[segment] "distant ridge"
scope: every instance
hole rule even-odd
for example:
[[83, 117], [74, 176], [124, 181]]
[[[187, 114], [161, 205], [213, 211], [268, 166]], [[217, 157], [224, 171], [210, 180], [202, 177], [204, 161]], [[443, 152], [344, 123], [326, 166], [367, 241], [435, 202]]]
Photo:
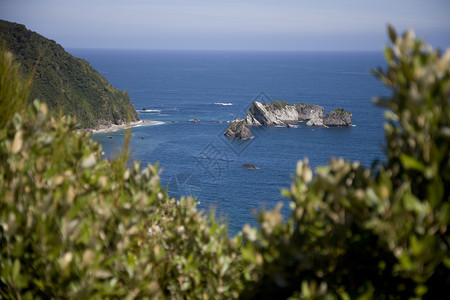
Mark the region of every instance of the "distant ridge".
[[125, 91], [120, 91], [114, 87], [86, 61], [75, 57], [65, 51], [62, 46], [28, 29], [23, 25], [0, 20], [0, 38], [5, 41], [7, 49], [13, 53], [21, 64], [24, 75], [28, 77], [34, 72], [29, 101], [37, 99], [47, 103], [51, 110], [61, 110], [66, 115], [75, 116], [83, 128], [98, 128], [114, 124], [121, 124], [127, 121], [127, 116], [132, 121], [138, 121], [139, 117], [130, 100], [129, 94]]

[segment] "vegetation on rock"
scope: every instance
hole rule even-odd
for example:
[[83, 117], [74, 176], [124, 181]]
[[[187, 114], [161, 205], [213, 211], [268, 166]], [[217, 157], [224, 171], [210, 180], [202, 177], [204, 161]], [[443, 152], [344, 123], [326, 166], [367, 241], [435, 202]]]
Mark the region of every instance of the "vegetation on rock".
[[[18, 106], [5, 113], [6, 118], [0, 129], [0, 256], [0, 297], [19, 299], [68, 298], [168, 298], [173, 299], [196, 298], [287, 299], [414, 298], [445, 299], [450, 281], [450, 103], [450, 50], [442, 54], [429, 48], [409, 32], [400, 37], [390, 28], [390, 35], [393, 45], [385, 51], [389, 69], [373, 72], [393, 90], [390, 99], [378, 99], [377, 104], [388, 107], [386, 130], [386, 163], [368, 170], [356, 162], [332, 159], [328, 165], [317, 168], [314, 176], [306, 158], [299, 162], [290, 189], [282, 192], [290, 201], [291, 214], [285, 223], [280, 213], [281, 203], [272, 211], [263, 211], [258, 214], [259, 228], [244, 226], [242, 233], [232, 239], [228, 238], [225, 226], [198, 211], [190, 198], [172, 199], [161, 187], [156, 166], [142, 167], [135, 161], [127, 168], [127, 147], [119, 157], [110, 161], [100, 158], [101, 146], [89, 138], [89, 134], [79, 131], [71, 118], [54, 118], [45, 105], [35, 101], [25, 112]], [[21, 84], [11, 54], [2, 52], [1, 74], [0, 105], [26, 98], [26, 84]]]
[[64, 115], [75, 117], [83, 128], [95, 128], [100, 125], [121, 124], [129, 121], [137, 121], [139, 118], [126, 91], [120, 91], [115, 88], [99, 73], [93, 69], [87, 61], [75, 57], [68, 53], [57, 43], [27, 29], [22, 25], [0, 20], [0, 37], [19, 62], [21, 71], [25, 76], [31, 76], [32, 83], [29, 92], [29, 104], [35, 99], [39, 99], [47, 104], [51, 111], [62, 110]]
[[343, 109], [345, 108], [339, 107], [336, 109], [332, 111], [335, 112], [337, 114], [349, 114], [351, 113], [345, 110]]
[[287, 106], [292, 104], [290, 104], [284, 101], [280, 100], [275, 100], [271, 102], [273, 103], [263, 103], [264, 107], [269, 108], [275, 110], [281, 110], [285, 108]]

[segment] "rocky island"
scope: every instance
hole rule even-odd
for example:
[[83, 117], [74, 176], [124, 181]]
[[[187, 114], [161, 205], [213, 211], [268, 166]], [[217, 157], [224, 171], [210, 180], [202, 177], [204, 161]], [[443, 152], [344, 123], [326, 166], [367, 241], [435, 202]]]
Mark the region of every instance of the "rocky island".
[[252, 134], [249, 126], [246, 121], [247, 120], [242, 120], [238, 118], [237, 119], [231, 122], [225, 133], [225, 136], [232, 138], [240, 139], [244, 140], [252, 138]]
[[333, 127], [336, 126], [352, 126], [351, 122], [352, 114], [341, 108], [328, 112], [326, 115], [323, 115], [324, 109], [322, 106], [302, 103], [292, 104], [282, 101], [274, 101], [271, 103], [263, 103], [255, 101], [248, 110], [246, 118], [242, 120], [238, 118], [232, 122], [225, 132], [225, 136], [238, 139], [248, 139], [252, 137], [250, 127], [255, 126], [278, 126], [295, 127], [291, 124], [306, 121], [307, 126]]

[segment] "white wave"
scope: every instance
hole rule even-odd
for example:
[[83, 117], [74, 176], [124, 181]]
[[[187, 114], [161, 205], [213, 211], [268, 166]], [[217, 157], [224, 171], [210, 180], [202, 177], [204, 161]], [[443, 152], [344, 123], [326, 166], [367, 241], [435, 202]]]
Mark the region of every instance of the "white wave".
[[228, 106], [232, 106], [233, 104], [232, 103], [218, 102], [213, 104], [217, 105]]
[[[149, 124], [139, 124], [132, 127], [136, 127], [149, 126], [153, 126], [162, 125], [166, 123], [163, 121], [152, 121], [154, 120], [150, 121], [153, 123]], [[147, 121], [149, 120], [144, 120]]]
[[158, 113], [162, 111], [163, 110], [155, 109], [148, 109], [144, 110], [137, 110], [138, 112], [145, 113]]
[[161, 121], [152, 121], [155, 123], [152, 125], [162, 125], [166, 123], [167, 122]]

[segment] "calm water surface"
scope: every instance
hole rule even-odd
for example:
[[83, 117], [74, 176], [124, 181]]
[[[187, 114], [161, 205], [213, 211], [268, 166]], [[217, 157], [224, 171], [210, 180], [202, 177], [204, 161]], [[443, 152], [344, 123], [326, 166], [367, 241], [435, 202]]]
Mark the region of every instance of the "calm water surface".
[[[161, 121], [161, 125], [132, 128], [131, 150], [132, 158], [145, 164], [158, 162], [163, 170], [161, 177], [163, 186], [169, 185], [169, 193], [176, 197], [189, 194], [197, 197], [201, 208], [207, 210], [214, 206], [217, 212], [228, 224], [232, 235], [239, 231], [245, 223], [255, 224], [253, 212], [263, 208], [271, 209], [280, 201], [284, 202], [283, 213], [286, 217], [289, 213], [288, 200], [280, 196], [280, 189], [289, 187], [298, 160], [307, 157], [313, 167], [326, 164], [331, 157], [342, 157], [347, 160], [356, 160], [369, 167], [374, 160], [383, 158], [383, 123], [382, 110], [373, 106], [370, 101], [374, 96], [388, 95], [388, 91], [368, 71], [384, 64], [381, 52], [236, 52], [99, 50], [71, 49], [71, 53], [88, 61], [116, 87], [128, 91], [141, 119]], [[322, 105], [326, 111], [341, 107], [353, 113], [352, 121], [357, 127], [347, 128], [311, 128], [302, 123], [295, 129], [273, 127], [252, 129], [255, 138], [245, 142], [229, 140], [223, 136], [228, 121], [245, 116], [248, 108], [254, 100], [266, 101], [283, 100], [292, 103], [301, 102]], [[93, 139], [102, 144], [107, 156], [112, 156], [124, 143], [124, 131], [94, 135]], [[260, 170], [251, 170], [241, 167], [247, 163], [256, 165]], [[193, 118], [201, 119], [199, 123], [188, 122]]]

